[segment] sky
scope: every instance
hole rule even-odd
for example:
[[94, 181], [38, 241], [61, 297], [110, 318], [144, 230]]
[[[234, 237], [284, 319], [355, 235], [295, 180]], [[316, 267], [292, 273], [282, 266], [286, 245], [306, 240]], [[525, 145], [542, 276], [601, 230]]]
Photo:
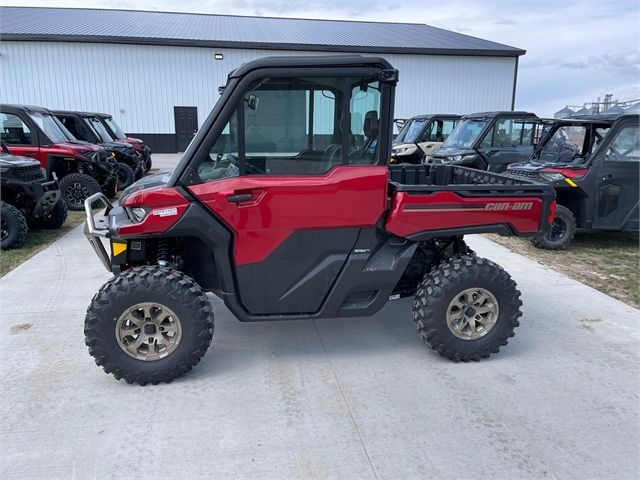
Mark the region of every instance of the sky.
[[528, 50], [520, 60], [515, 109], [532, 111], [541, 116], [549, 116], [566, 105], [581, 105], [611, 92], [613, 99], [625, 100], [640, 99], [640, 0], [510, 0], [480, 0], [472, 1], [450, 0], [365, 0], [183, 0], [176, 2], [157, 0], [1, 0], [3, 5], [132, 9], [220, 14], [422, 23]]

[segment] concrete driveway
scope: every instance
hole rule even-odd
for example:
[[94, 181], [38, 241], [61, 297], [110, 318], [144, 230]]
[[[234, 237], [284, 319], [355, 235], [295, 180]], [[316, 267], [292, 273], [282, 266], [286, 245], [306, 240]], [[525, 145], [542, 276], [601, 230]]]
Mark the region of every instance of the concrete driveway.
[[209, 479], [400, 479], [555, 478], [568, 479], [637, 478], [639, 474], [639, 311], [481, 238], [472, 239], [473, 249], [503, 265], [515, 277], [523, 293], [524, 315], [516, 336], [501, 353], [481, 363], [455, 364], [433, 355], [418, 341], [411, 319], [409, 299], [393, 302], [373, 318], [250, 324], [238, 323], [220, 302], [215, 301], [216, 329], [212, 348], [193, 372], [169, 385], [140, 387], [118, 382], [95, 366], [84, 345], [83, 314], [94, 292], [108, 277], [78, 228], [0, 280], [0, 312], [1, 438], [0, 473], [1, 479], [109, 479], [124, 478]]

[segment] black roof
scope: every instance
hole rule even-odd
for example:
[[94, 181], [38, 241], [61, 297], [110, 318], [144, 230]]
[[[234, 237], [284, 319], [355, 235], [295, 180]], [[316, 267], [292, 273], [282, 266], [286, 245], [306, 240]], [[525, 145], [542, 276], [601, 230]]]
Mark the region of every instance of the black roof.
[[487, 112], [480, 112], [469, 114], [463, 116], [464, 119], [471, 118], [494, 118], [498, 116], [511, 117], [533, 117], [537, 118], [537, 115], [535, 113], [523, 111], [491, 111]]
[[414, 120], [428, 120], [435, 117], [440, 118], [461, 118], [462, 116], [463, 115], [455, 114], [421, 114], [413, 116], [409, 119], [405, 120], [407, 121]]
[[10, 108], [18, 110], [23, 110], [29, 112], [52, 113], [49, 109], [42, 107], [30, 105], [14, 104], [0, 104], [0, 108], [4, 109], [6, 108]]
[[517, 57], [524, 54], [525, 50], [423, 24], [372, 22], [241, 16], [126, 10], [15, 7], [1, 7], [0, 31], [3, 40], [91, 42], [239, 48], [380, 53], [401, 53], [455, 55], [501, 56]]
[[618, 113], [616, 114], [605, 114], [583, 115], [572, 115], [569, 117], [562, 119], [562, 121], [582, 120], [592, 122], [613, 122], [622, 118], [623, 117], [630, 118], [634, 117], [638, 117], [638, 115], [630, 114]]
[[277, 56], [265, 57], [248, 62], [229, 73], [229, 78], [240, 77], [255, 69], [275, 67], [326, 67], [347, 65], [352, 66], [377, 66], [386, 69], [393, 69], [392, 65], [385, 59], [381, 57], [375, 57], [356, 55], [330, 55], [326, 56]]
[[77, 111], [59, 110], [53, 110], [50, 112], [56, 115], [74, 115], [83, 117], [88, 118], [92, 118], [97, 117], [100, 115], [92, 112]]

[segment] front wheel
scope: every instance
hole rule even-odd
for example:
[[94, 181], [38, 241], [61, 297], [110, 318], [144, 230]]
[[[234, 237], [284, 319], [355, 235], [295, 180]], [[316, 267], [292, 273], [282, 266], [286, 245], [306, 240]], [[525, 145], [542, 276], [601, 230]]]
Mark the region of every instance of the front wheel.
[[420, 337], [429, 347], [440, 355], [454, 361], [476, 361], [498, 352], [500, 347], [507, 344], [508, 338], [514, 336], [514, 330], [519, 324], [518, 319], [521, 315], [520, 308], [522, 304], [516, 285], [507, 272], [496, 264], [484, 258], [467, 255], [463, 255], [450, 258], [425, 275], [415, 294], [413, 308], [413, 317]]
[[59, 182], [62, 197], [69, 209], [79, 211], [84, 209], [84, 201], [92, 195], [101, 191], [98, 182], [92, 177], [83, 173], [72, 173], [63, 177]]
[[65, 223], [68, 213], [67, 206], [63, 199], [59, 199], [47, 216], [38, 219], [32, 222], [32, 227], [36, 229], [40, 228], [47, 229], [58, 229]]
[[15, 248], [19, 247], [24, 242], [27, 235], [28, 229], [27, 221], [21, 211], [9, 204], [4, 202], [0, 202], [0, 248], [3, 250]]
[[550, 230], [544, 235], [537, 236], [532, 239], [532, 243], [535, 247], [544, 249], [555, 250], [565, 249], [572, 240], [575, 234], [577, 226], [576, 219], [570, 209], [561, 205], [557, 205], [553, 222]]
[[119, 190], [123, 190], [130, 185], [136, 181], [136, 175], [131, 167], [125, 163], [119, 162], [117, 172]]
[[213, 314], [211, 305], [202, 289], [189, 277], [178, 271], [166, 268], [145, 266], [134, 268], [116, 276], [104, 285], [94, 297], [87, 311], [85, 322], [85, 341], [90, 354], [104, 371], [128, 382], [143, 385], [150, 383], [168, 382], [183, 375], [199, 362], [211, 343], [213, 334]]

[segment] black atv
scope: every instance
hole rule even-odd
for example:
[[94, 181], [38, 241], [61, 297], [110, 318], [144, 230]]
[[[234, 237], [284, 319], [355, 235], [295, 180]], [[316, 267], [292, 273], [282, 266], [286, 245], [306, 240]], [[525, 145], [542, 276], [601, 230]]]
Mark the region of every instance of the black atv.
[[507, 175], [546, 183], [555, 187], [557, 194], [557, 206], [551, 231], [532, 239], [534, 246], [546, 249], [565, 249], [574, 237], [576, 229], [618, 231], [635, 231], [639, 230], [640, 115], [622, 115], [607, 115], [577, 116], [555, 121], [528, 162], [513, 164], [508, 167]]
[[135, 150], [131, 144], [127, 143], [114, 141], [99, 118], [93, 113], [73, 111], [54, 111], [52, 112], [77, 139], [102, 146], [107, 152], [112, 154], [118, 163], [118, 184], [120, 189], [124, 189], [143, 176], [146, 170], [146, 165], [143, 156]]
[[65, 202], [61, 199], [60, 192], [56, 181], [47, 181], [46, 175], [39, 162], [30, 158], [11, 155], [3, 142], [0, 154], [0, 175], [1, 185], [0, 194], [1, 200], [0, 205], [1, 210], [0, 214], [1, 232], [0, 248], [4, 250], [19, 247], [24, 241], [28, 231], [28, 227], [53, 229], [58, 228], [65, 222], [67, 215], [67, 208]]

